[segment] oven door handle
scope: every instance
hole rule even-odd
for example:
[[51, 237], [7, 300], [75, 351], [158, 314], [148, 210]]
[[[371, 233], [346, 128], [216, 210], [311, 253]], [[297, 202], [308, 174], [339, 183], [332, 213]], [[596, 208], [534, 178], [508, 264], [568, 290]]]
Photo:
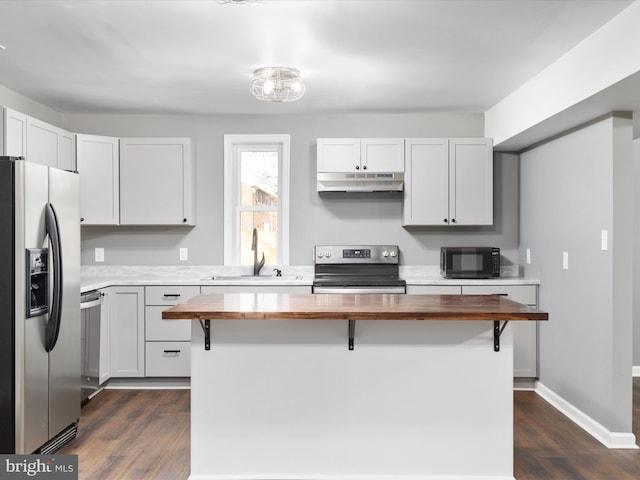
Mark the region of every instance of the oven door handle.
[[316, 294], [405, 294], [406, 291], [405, 287], [399, 286], [397, 287], [313, 287], [313, 293]]

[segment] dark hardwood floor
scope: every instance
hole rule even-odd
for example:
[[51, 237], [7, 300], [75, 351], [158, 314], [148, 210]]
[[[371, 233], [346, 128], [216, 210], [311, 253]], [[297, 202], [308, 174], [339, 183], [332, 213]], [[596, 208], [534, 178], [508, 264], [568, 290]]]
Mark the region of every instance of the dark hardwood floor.
[[[190, 441], [189, 412], [190, 392], [186, 390], [105, 390], [83, 407], [78, 437], [58, 453], [79, 454], [79, 480], [133, 480], [138, 479], [167, 480], [187, 480], [189, 473], [189, 457]], [[609, 450], [561, 414], [535, 393], [519, 391], [514, 394], [515, 430], [514, 474], [517, 480], [640, 480], [640, 450]], [[640, 378], [634, 378], [634, 433], [640, 441]]]
[[[609, 450], [533, 392], [515, 392], [514, 399], [515, 430], [514, 437], [514, 473], [517, 480], [640, 480], [640, 450]], [[634, 387], [633, 432], [640, 442], [640, 378], [634, 378]]]
[[138, 479], [169, 480], [187, 479], [189, 475], [190, 453], [190, 390], [104, 390], [82, 407], [78, 436], [58, 453], [78, 454], [79, 480], [134, 480]]

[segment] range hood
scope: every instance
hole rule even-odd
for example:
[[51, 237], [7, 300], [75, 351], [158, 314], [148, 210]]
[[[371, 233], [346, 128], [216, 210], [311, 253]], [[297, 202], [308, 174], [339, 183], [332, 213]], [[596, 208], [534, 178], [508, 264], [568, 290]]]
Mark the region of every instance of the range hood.
[[403, 191], [404, 183], [404, 173], [400, 172], [382, 173], [384, 172], [372, 173], [362, 173], [340, 172], [329, 173], [325, 172], [317, 172], [317, 192], [396, 192]]

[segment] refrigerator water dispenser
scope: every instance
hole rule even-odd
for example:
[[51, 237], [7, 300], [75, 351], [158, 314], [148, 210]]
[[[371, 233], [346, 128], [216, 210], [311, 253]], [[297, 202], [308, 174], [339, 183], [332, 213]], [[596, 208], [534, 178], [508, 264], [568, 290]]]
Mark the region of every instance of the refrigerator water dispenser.
[[31, 249], [26, 249], [27, 263], [27, 271], [26, 306], [27, 318], [49, 313], [49, 297], [48, 260], [48, 249]]

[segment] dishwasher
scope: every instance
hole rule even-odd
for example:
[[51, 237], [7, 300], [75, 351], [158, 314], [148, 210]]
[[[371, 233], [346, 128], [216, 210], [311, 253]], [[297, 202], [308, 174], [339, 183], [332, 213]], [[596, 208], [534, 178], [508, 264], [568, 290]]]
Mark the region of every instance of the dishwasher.
[[81, 321], [81, 402], [85, 402], [102, 390], [104, 382], [109, 379], [110, 373], [108, 362], [109, 343], [108, 326], [106, 319], [101, 319], [101, 312], [105, 294], [97, 290], [82, 293], [80, 299]]

